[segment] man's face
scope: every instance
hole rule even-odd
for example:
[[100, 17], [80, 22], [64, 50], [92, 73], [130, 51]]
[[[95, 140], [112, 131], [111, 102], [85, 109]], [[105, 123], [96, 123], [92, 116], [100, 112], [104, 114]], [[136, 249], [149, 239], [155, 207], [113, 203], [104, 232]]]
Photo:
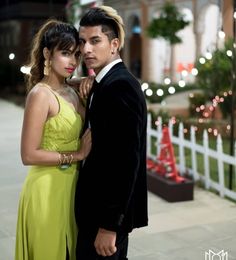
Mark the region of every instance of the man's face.
[[84, 61], [88, 69], [94, 69], [94, 70], [96, 74], [104, 67], [112, 61], [114, 60], [114, 55], [112, 55], [112, 51], [116, 50], [117, 39], [114, 39], [110, 42], [107, 36], [102, 31], [102, 27], [100, 26], [81, 26], [79, 30], [80, 44], [80, 50]]

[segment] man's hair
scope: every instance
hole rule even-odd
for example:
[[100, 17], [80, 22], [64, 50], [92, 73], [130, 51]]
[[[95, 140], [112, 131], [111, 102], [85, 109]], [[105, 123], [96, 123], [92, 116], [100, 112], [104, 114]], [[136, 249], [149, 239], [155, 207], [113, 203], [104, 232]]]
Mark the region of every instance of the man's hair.
[[121, 16], [119, 16], [116, 10], [111, 7], [107, 6], [101, 6], [97, 7], [93, 7], [88, 10], [83, 16], [80, 21], [80, 26], [97, 26], [101, 25], [102, 27], [102, 32], [107, 35], [107, 36], [110, 41], [115, 38], [118, 38], [120, 43], [119, 47], [119, 51], [124, 45], [124, 40], [125, 36], [123, 20], [122, 20]]

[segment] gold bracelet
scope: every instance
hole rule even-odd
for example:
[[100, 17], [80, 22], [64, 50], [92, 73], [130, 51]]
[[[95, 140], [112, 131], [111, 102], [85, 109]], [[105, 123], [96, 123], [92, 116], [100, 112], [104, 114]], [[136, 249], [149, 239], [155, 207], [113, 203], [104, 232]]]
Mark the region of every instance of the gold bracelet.
[[62, 170], [64, 170], [70, 167], [73, 160], [74, 159], [73, 154], [71, 154], [59, 153], [59, 168]]
[[67, 162], [67, 155], [65, 154], [63, 154], [63, 160], [62, 164], [66, 164]]
[[71, 165], [73, 161], [74, 157], [73, 158], [73, 154], [70, 154], [70, 158], [69, 163]]
[[62, 163], [62, 155], [59, 151], [58, 155], [58, 159], [59, 163], [57, 164], [61, 165]]
[[70, 164], [70, 154], [66, 154], [67, 160], [67, 164]]

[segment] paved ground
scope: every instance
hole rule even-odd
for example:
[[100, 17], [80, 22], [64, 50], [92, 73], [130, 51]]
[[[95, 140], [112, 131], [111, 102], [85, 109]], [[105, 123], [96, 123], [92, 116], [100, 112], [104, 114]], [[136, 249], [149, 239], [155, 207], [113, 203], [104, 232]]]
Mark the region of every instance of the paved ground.
[[[150, 193], [149, 196], [149, 226], [145, 228], [134, 231], [130, 237], [129, 260], [214, 260], [236, 260], [236, 203], [231, 202], [199, 188], [195, 188], [194, 193], [194, 200], [187, 202], [169, 203]], [[14, 255], [15, 231], [17, 214], [18, 198], [21, 187], [26, 174], [27, 168], [21, 165], [19, 146], [20, 144], [20, 136], [23, 113], [23, 109], [0, 99], [0, 260], [12, 260]], [[221, 249], [228, 253], [228, 258], [218, 256]], [[205, 258], [205, 253], [211, 250], [217, 255], [214, 258], [213, 253], [209, 257]], [[50, 259], [41, 259], [44, 260], [52, 260]]]

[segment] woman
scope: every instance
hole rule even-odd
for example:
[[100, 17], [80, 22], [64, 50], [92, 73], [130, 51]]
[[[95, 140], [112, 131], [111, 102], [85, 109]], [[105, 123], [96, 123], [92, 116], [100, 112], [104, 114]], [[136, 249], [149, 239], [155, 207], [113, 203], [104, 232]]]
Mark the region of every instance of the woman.
[[48, 20], [40, 29], [34, 39], [30, 59], [31, 73], [28, 79], [28, 87], [29, 91], [26, 102], [22, 132], [21, 145], [21, 152], [22, 160], [25, 165], [32, 165], [24, 183], [20, 198], [17, 226], [15, 260], [56, 260], [75, 259], [76, 234], [76, 225], [74, 217], [74, 200], [75, 186], [77, 179], [76, 168], [77, 162], [85, 159], [91, 148], [91, 132], [87, 129], [81, 139], [79, 139], [85, 112], [80, 99], [76, 92], [65, 83], [65, 79], [71, 75], [78, 65], [79, 61], [79, 40], [77, 30], [71, 25], [55, 20]]

